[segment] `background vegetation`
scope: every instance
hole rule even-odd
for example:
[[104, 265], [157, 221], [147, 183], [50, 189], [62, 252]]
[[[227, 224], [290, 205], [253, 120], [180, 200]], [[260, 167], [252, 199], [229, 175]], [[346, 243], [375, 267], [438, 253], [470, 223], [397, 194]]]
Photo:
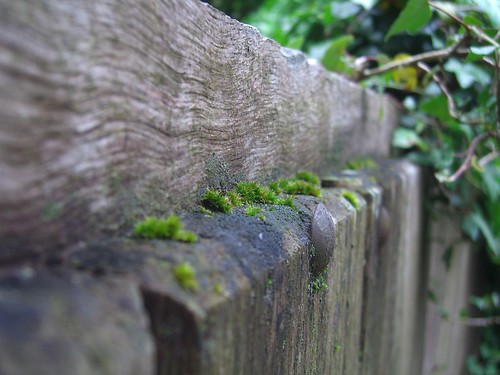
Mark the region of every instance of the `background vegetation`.
[[213, 5], [238, 19], [255, 26], [263, 33], [285, 46], [302, 50], [321, 61], [327, 69], [334, 71], [375, 90], [389, 93], [398, 99], [403, 115], [400, 128], [394, 133], [393, 146], [402, 149], [407, 158], [431, 169], [435, 179], [435, 187], [430, 193], [430, 200], [444, 202], [455, 210], [463, 219], [463, 233], [478, 245], [478, 252], [486, 280], [483, 295], [471, 297], [471, 302], [481, 314], [480, 318], [472, 319], [462, 315], [463, 323], [482, 326], [482, 341], [478, 355], [467, 360], [467, 368], [470, 374], [500, 374], [500, 209], [500, 155], [499, 151], [500, 131], [500, 77], [500, 5], [497, 0], [459, 0], [447, 2], [430, 2], [426, 0], [309, 0], [211, 0]]

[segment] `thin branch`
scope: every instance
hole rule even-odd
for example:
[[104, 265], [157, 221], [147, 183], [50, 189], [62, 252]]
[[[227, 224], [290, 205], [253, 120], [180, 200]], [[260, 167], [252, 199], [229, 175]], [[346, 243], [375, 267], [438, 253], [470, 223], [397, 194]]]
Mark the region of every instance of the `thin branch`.
[[446, 85], [442, 79], [434, 73], [430, 67], [422, 62], [418, 62], [417, 66], [432, 76], [433, 80], [436, 82], [447, 99], [448, 111], [451, 117], [460, 122], [465, 123], [472, 125], [475, 125], [483, 123], [483, 121], [479, 119], [474, 119], [470, 120], [466, 119], [457, 111], [454, 100]]
[[455, 119], [459, 121], [460, 117], [456, 111], [456, 107], [453, 98], [443, 80], [432, 71], [430, 67], [422, 62], [420, 62], [416, 65], [426, 72], [431, 75], [433, 79], [438, 85], [445, 96], [447, 100], [448, 106], [448, 111], [451, 116]]
[[469, 25], [462, 20], [439, 5], [429, 1], [429, 5], [433, 8], [443, 13], [452, 19], [456, 22], [463, 26], [467, 33], [474, 36], [478, 39], [480, 39], [498, 48], [500, 47], [500, 45], [492, 38], [483, 32], [481, 28], [477, 27], [478, 26]]
[[429, 6], [443, 13], [461, 25], [468, 31], [470, 31], [470, 27], [463, 21], [459, 18], [457, 17], [453, 14], [449, 12], [444, 8], [441, 7], [441, 6], [430, 1], [429, 2]]
[[453, 175], [447, 178], [445, 182], [453, 182], [455, 181], [470, 168], [475, 151], [476, 148], [481, 141], [490, 135], [487, 133], [482, 133], [474, 138], [471, 143], [468, 149], [466, 157], [462, 164]]
[[464, 43], [467, 37], [462, 37], [452, 45], [446, 48], [439, 50], [431, 51], [415, 55], [404, 59], [392, 61], [379, 67], [372, 69], [368, 69], [358, 72], [356, 80], [360, 80], [372, 76], [381, 74], [395, 69], [417, 64], [420, 62], [441, 61], [455, 55], [465, 55], [469, 52], [460, 50], [460, 46]]
[[484, 327], [494, 325], [500, 325], [500, 316], [492, 316], [494, 317], [478, 318], [466, 318], [462, 319], [462, 322], [466, 325], [472, 327]]
[[496, 151], [494, 151], [484, 156], [478, 161], [478, 165], [482, 168], [490, 162], [494, 160], [499, 157], [500, 157], [500, 153]]

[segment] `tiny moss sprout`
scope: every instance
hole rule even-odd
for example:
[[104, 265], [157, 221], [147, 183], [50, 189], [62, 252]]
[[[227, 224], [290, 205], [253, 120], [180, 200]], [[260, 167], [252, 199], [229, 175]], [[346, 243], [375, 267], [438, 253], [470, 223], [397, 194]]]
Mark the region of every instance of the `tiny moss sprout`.
[[342, 194], [343, 198], [344, 198], [357, 210], [359, 210], [359, 202], [356, 196], [353, 192], [349, 191], [344, 191]]
[[313, 279], [310, 284], [310, 287], [313, 292], [317, 292], [322, 290], [326, 290], [328, 289], [328, 285], [326, 283], [324, 279], [323, 274], [320, 274]]
[[175, 267], [173, 270], [173, 274], [178, 283], [185, 289], [193, 291], [198, 291], [198, 282], [196, 278], [196, 274], [194, 269], [188, 262], [183, 262]]
[[214, 286], [214, 292], [218, 294], [222, 294], [224, 293], [224, 289], [221, 283], [216, 283]]
[[216, 190], [210, 189], [203, 195], [202, 202], [205, 207], [212, 210], [225, 213], [229, 213], [232, 210], [233, 206], [227, 197], [226, 197]]
[[250, 205], [245, 209], [245, 213], [250, 216], [256, 216], [263, 211], [262, 210], [260, 207], [258, 207]]
[[356, 171], [361, 170], [374, 170], [379, 168], [377, 164], [373, 159], [365, 158], [361, 158], [359, 159], [353, 159], [349, 161], [345, 164], [343, 169], [354, 170]]
[[195, 242], [199, 239], [196, 234], [192, 232], [184, 230], [180, 218], [174, 214], [170, 214], [167, 219], [152, 217], [148, 217], [135, 225], [134, 232], [136, 236], [147, 239], [171, 239], [191, 243]]
[[313, 185], [320, 185], [320, 181], [318, 177], [312, 173], [307, 171], [299, 171], [295, 176], [297, 180], [299, 180], [307, 182]]

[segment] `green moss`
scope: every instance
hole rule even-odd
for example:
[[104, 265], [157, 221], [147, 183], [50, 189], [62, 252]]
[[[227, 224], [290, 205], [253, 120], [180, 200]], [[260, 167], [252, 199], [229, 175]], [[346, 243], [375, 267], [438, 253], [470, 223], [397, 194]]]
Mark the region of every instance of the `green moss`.
[[207, 216], [213, 216], [213, 212], [210, 210], [202, 206], [199, 206], [199, 209], [200, 213], [201, 213]]
[[313, 279], [310, 284], [310, 290], [314, 291], [312, 292], [317, 292], [322, 290], [326, 290], [328, 289], [328, 285], [326, 283], [324, 279], [323, 274], [320, 274]]
[[299, 171], [295, 176], [297, 180], [299, 180], [307, 182], [313, 185], [320, 185], [320, 181], [318, 177], [312, 173], [307, 171]]
[[214, 286], [214, 292], [218, 294], [222, 294], [224, 293], [224, 289], [221, 283], [216, 283]]
[[283, 193], [293, 195], [309, 195], [317, 197], [321, 196], [320, 186], [320, 182], [319, 178], [310, 172], [300, 171], [294, 177], [287, 179], [280, 179], [269, 184], [269, 188], [277, 194]]
[[283, 192], [287, 194], [296, 195], [308, 195], [316, 197], [321, 197], [320, 187], [312, 184], [302, 180], [294, 180], [296, 181], [291, 181], [283, 188]]
[[241, 198], [244, 203], [253, 203], [272, 204], [276, 204], [278, 200], [278, 197], [274, 191], [264, 186], [260, 185], [255, 182], [249, 181], [245, 181], [237, 184], [235, 191]]
[[256, 207], [256, 206], [249, 205], [245, 210], [245, 213], [248, 215], [252, 216], [256, 216], [263, 211], [262, 210], [260, 207]]
[[151, 239], [174, 239], [174, 240], [192, 243], [197, 241], [198, 237], [195, 233], [183, 230], [183, 226], [179, 217], [174, 214], [170, 214], [167, 219], [152, 217], [148, 217], [135, 225], [134, 231], [135, 235], [142, 238]]
[[240, 195], [234, 191], [229, 191], [226, 195], [230, 203], [234, 206], [241, 206], [243, 205], [243, 201]]
[[196, 233], [188, 231], [182, 231], [184, 230], [177, 232], [173, 237], [174, 240], [190, 243], [194, 243], [198, 241], [198, 237], [196, 234]]
[[233, 206], [229, 200], [217, 190], [210, 189], [203, 195], [202, 202], [205, 207], [212, 210], [225, 213], [229, 213], [232, 210]]
[[183, 262], [175, 267], [173, 270], [173, 274], [178, 283], [185, 289], [193, 291], [198, 291], [198, 282], [196, 278], [196, 274], [194, 269], [188, 262]]
[[360, 158], [358, 159], [352, 159], [350, 160], [345, 164], [343, 169], [356, 170], [374, 170], [379, 168], [377, 163], [372, 159], [366, 158]]
[[[229, 213], [236, 206], [248, 205], [244, 212], [252, 216], [257, 216], [260, 211], [251, 205], [255, 204], [278, 205], [287, 206], [295, 210], [296, 209], [293, 198], [285, 195], [309, 195], [317, 197], [321, 197], [320, 186], [320, 181], [317, 176], [309, 172], [301, 171], [294, 177], [287, 179], [282, 179], [270, 183], [268, 187], [264, 186], [252, 181], [244, 181], [238, 182], [232, 190], [214, 189], [209, 189], [203, 196], [201, 202], [204, 210], [211, 210], [225, 213]], [[261, 215], [258, 219], [265, 220], [265, 216]]]
[[260, 215], [258, 218], [259, 220], [264, 221], [266, 220], [266, 217], [264, 215]]
[[356, 196], [353, 192], [349, 191], [344, 191], [342, 194], [343, 197], [357, 210], [359, 210], [359, 202]]
[[294, 203], [293, 197], [286, 197], [288, 198], [280, 199], [277, 203], [277, 204], [290, 207], [291, 208], [294, 210], [296, 210], [296, 207]]

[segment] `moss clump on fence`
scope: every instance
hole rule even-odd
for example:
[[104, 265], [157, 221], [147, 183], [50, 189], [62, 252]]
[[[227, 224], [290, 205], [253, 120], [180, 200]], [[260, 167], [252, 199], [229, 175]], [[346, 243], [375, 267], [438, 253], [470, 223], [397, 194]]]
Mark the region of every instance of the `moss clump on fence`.
[[287, 179], [282, 179], [270, 183], [269, 186], [264, 186], [252, 181], [245, 181], [237, 183], [234, 189], [225, 192], [214, 189], [208, 189], [203, 196], [201, 200], [202, 210], [205, 214], [207, 209], [219, 212], [228, 213], [235, 207], [245, 205], [249, 205], [244, 211], [251, 216], [255, 216], [263, 210], [253, 206], [254, 204], [271, 205], [281, 205], [296, 209], [293, 199], [293, 195], [310, 195], [316, 197], [321, 197], [320, 186], [320, 179], [310, 172], [300, 171], [294, 177]]
[[193, 232], [184, 230], [180, 218], [174, 214], [170, 214], [167, 219], [152, 217], [148, 217], [135, 225], [134, 232], [137, 237], [148, 239], [171, 239], [184, 242], [192, 243], [198, 241], [198, 236]]
[[344, 191], [342, 194], [343, 198], [344, 198], [357, 210], [359, 210], [359, 202], [357, 197], [353, 192], [349, 191]]
[[173, 274], [179, 285], [185, 289], [193, 291], [198, 291], [198, 282], [196, 278], [196, 273], [193, 267], [187, 262], [183, 262], [175, 267], [173, 270]]
[[356, 171], [361, 170], [374, 170], [379, 169], [379, 167], [377, 163], [372, 159], [366, 158], [362, 158], [358, 159], [352, 159], [347, 162], [344, 166], [343, 169], [354, 170]]

